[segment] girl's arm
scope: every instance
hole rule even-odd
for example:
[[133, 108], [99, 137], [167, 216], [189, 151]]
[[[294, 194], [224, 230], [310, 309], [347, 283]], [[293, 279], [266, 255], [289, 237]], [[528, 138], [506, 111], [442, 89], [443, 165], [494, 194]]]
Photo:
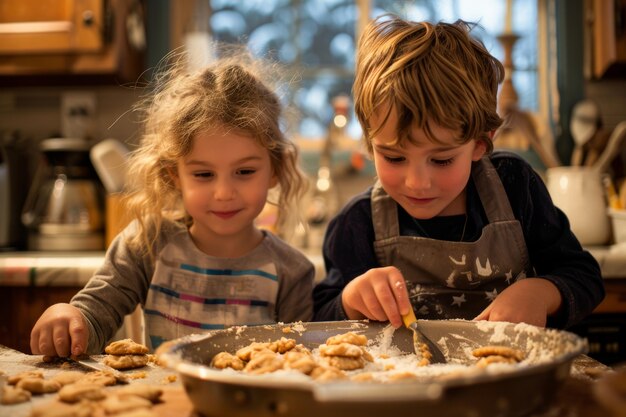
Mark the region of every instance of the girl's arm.
[[133, 231], [131, 223], [124, 232], [114, 239], [106, 253], [104, 262], [84, 288], [71, 299], [70, 304], [81, 312], [85, 319], [89, 335], [89, 340], [86, 352], [92, 354], [101, 353], [105, 346], [121, 326], [125, 315], [129, 314], [134, 311], [137, 305], [145, 302], [154, 266], [148, 255], [137, 255], [127, 246], [124, 234]]
[[342, 294], [346, 286], [354, 279], [372, 269], [379, 267], [373, 248], [374, 237], [369, 196], [370, 192], [364, 192], [356, 197], [344, 207], [340, 213], [329, 223], [324, 240], [323, 253], [326, 271], [326, 278], [316, 285], [313, 292], [314, 306], [314, 320], [319, 321], [345, 320], [349, 318], [346, 314], [342, 301]]

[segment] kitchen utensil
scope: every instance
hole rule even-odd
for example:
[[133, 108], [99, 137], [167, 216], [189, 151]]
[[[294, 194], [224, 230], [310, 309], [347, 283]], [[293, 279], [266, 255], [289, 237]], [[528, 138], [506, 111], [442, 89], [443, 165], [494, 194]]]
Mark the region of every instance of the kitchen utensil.
[[608, 140], [606, 147], [595, 164], [594, 167], [601, 172], [606, 172], [613, 161], [622, 149], [622, 143], [626, 137], [626, 121], [622, 121], [613, 130]]
[[604, 188], [601, 178], [601, 172], [594, 167], [567, 166], [550, 168], [546, 171], [547, 181], [547, 187], [554, 204], [562, 210], [568, 217], [572, 230], [580, 242], [584, 245], [605, 245], [610, 238], [611, 228], [607, 212], [607, 206]]
[[94, 359], [90, 356], [84, 355], [79, 356], [81, 357], [71, 357], [70, 360], [72, 360], [87, 368], [98, 371], [102, 371], [113, 375], [119, 383], [127, 384], [129, 380], [128, 376], [122, 372], [104, 364]]
[[413, 345], [415, 353], [420, 361], [425, 360], [429, 363], [446, 363], [445, 357], [437, 345], [423, 335], [418, 326], [418, 323], [412, 307], [407, 314], [402, 317], [405, 327], [413, 331]]
[[570, 124], [570, 129], [575, 146], [572, 154], [571, 161], [571, 166], [581, 166], [584, 159], [584, 148], [587, 143], [595, 134], [599, 128], [601, 123], [600, 114], [600, 110], [597, 104], [591, 100], [581, 100], [573, 107], [572, 116]]
[[[391, 337], [390, 346], [408, 354], [413, 353], [412, 334], [404, 327], [388, 335], [390, 327], [378, 322], [350, 321], [302, 323], [233, 327], [185, 337], [164, 343], [156, 353], [166, 367], [176, 370], [196, 411], [203, 415], [227, 415], [233, 417], [266, 417], [280, 415], [343, 417], [347, 415], [367, 417], [385, 415], [442, 417], [447, 416], [515, 417], [528, 415], [531, 411], [547, 405], [568, 376], [573, 359], [588, 349], [585, 340], [572, 333], [522, 324], [457, 320], [425, 320], [420, 322], [420, 329], [430, 340], [441, 340], [441, 346], [445, 346], [448, 363], [473, 365], [476, 360], [470, 353], [476, 347], [497, 344], [522, 349], [527, 354], [524, 362], [504, 370], [482, 370], [460, 375], [449, 374], [444, 378], [437, 377], [435, 371], [431, 377], [382, 383], [373, 382], [361, 383], [348, 380], [341, 380], [318, 383], [307, 378], [291, 378], [286, 375], [252, 375], [240, 372], [223, 371], [210, 367], [211, 359], [221, 351], [234, 352], [254, 341], [263, 342], [288, 337], [310, 349], [316, 348], [331, 336], [348, 332], [363, 334], [370, 340]], [[434, 370], [445, 365], [436, 364], [424, 368]]]
[[95, 169], [107, 192], [111, 194], [121, 192], [125, 186], [127, 166], [126, 165], [128, 150], [122, 143], [114, 139], [105, 139], [92, 147], [90, 151], [90, 159]]
[[53, 138], [41, 141], [42, 162], [29, 191], [22, 214], [22, 221], [29, 230], [28, 239], [28, 250], [100, 250], [104, 249], [103, 189], [89, 160], [89, 145], [87, 141], [80, 139]]

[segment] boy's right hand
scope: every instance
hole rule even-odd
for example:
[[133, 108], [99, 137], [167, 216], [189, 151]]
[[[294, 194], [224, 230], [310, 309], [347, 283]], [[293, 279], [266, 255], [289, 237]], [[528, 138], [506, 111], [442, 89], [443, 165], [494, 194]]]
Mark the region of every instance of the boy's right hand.
[[397, 328], [403, 325], [402, 316], [407, 313], [411, 307], [404, 279], [401, 273], [396, 267], [389, 267], [373, 268], [349, 282], [344, 289], [342, 295], [342, 301], [343, 307], [349, 319], [361, 319], [366, 318], [378, 321], [389, 321], [391, 325]]
[[47, 356], [55, 356], [66, 357], [71, 355], [76, 356], [83, 354], [86, 350], [88, 339], [88, 328], [81, 312], [75, 307], [69, 304], [60, 303], [51, 306], [43, 313], [34, 326], [31, 332], [30, 347], [33, 354], [41, 354]]

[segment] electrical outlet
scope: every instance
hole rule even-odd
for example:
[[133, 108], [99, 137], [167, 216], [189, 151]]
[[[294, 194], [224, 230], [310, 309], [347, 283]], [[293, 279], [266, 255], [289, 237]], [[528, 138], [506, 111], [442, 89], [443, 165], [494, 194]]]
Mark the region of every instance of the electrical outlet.
[[61, 129], [63, 137], [68, 138], [78, 138], [90, 140], [95, 138], [96, 102], [96, 96], [94, 92], [86, 91], [71, 91], [62, 93], [61, 102]]

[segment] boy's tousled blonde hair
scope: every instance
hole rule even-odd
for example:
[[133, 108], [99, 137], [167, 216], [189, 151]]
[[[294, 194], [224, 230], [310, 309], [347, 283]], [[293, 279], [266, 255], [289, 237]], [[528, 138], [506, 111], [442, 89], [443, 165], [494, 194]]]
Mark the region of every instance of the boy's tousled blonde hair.
[[177, 161], [192, 151], [194, 135], [209, 128], [233, 129], [253, 137], [258, 143], [269, 151], [271, 165], [278, 182], [277, 201], [269, 202], [278, 206], [278, 231], [286, 222], [286, 215], [304, 193], [306, 185], [304, 177], [298, 166], [298, 152], [294, 143], [285, 137], [280, 127], [282, 106], [274, 88], [278, 88], [276, 76], [278, 68], [240, 49], [221, 50], [222, 57], [200, 69], [189, 70], [189, 57], [184, 54], [172, 54], [154, 79], [154, 90], [135, 107], [143, 117], [144, 129], [138, 148], [132, 153], [129, 161], [128, 184], [125, 203], [132, 218], [138, 221], [139, 233], [130, 239], [130, 243], [145, 248], [152, 255], [152, 246], [164, 219], [191, 221], [184, 209], [180, 192], [176, 188], [171, 175], [176, 170]]
[[410, 22], [391, 15], [384, 15], [370, 23], [365, 29], [359, 41], [356, 62], [356, 77], [353, 89], [356, 115], [363, 129], [366, 148], [372, 153], [372, 137], [377, 133], [370, 124], [373, 114], [385, 122], [391, 111], [398, 112], [397, 144], [401, 145], [406, 140], [412, 140], [409, 134], [411, 127], [423, 129], [431, 140], [438, 142], [432, 132], [431, 124], [461, 132], [460, 143], [465, 143], [472, 139], [482, 139], [487, 146], [487, 151], [491, 152], [493, 145], [488, 133], [498, 128], [503, 121], [497, 113], [497, 89], [504, 76], [504, 67], [497, 59], [490, 55], [481, 42], [471, 36], [472, 24], [460, 20], [454, 23]]

